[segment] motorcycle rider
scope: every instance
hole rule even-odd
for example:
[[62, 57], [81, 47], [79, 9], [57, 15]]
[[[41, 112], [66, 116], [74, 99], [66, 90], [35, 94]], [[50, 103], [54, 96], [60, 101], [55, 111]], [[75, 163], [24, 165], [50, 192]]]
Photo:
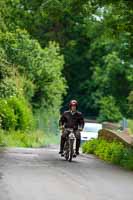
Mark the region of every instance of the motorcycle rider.
[[75, 100], [71, 100], [69, 104], [69, 110], [64, 112], [59, 121], [59, 124], [60, 128], [62, 131], [60, 146], [60, 152], [59, 152], [62, 156], [64, 155], [63, 152], [64, 146], [66, 139], [67, 134], [68, 136], [68, 131], [64, 130], [67, 128], [73, 128], [75, 134], [76, 140], [76, 155], [79, 155], [79, 150], [81, 138], [80, 130], [81, 132], [84, 126], [84, 120], [81, 112], [77, 111], [78, 106], [78, 102]]

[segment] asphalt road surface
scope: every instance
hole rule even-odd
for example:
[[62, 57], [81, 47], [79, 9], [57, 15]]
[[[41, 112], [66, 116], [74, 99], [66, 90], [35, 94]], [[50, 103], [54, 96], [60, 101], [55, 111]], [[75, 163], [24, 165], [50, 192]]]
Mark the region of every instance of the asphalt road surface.
[[52, 148], [36, 149], [10, 149], [0, 150], [0, 200], [133, 200], [133, 173], [112, 165], [107, 164], [104, 162], [90, 155], [87, 156], [81, 155], [73, 161], [75, 162], [70, 163], [66, 161], [58, 155], [57, 147], [50, 147]]

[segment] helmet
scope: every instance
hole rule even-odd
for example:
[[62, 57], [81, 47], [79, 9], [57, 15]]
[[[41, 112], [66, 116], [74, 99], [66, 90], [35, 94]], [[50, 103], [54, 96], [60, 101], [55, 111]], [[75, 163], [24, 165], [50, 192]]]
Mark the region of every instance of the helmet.
[[71, 108], [71, 106], [76, 106], [77, 109], [78, 105], [78, 102], [75, 100], [71, 100], [69, 104], [69, 108]]

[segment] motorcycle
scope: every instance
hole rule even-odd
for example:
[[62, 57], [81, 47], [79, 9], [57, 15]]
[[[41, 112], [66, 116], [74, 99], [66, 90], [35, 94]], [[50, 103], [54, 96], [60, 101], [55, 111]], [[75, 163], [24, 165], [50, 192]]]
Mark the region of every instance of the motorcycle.
[[65, 143], [64, 148], [64, 156], [67, 161], [71, 162], [74, 156], [75, 158], [76, 156], [76, 138], [74, 132], [74, 130], [69, 128], [67, 128], [66, 131], [68, 132]]

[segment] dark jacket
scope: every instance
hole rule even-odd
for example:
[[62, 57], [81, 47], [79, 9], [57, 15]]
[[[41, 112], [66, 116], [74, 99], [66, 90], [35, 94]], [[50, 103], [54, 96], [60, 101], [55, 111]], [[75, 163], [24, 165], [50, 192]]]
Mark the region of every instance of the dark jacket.
[[84, 126], [84, 120], [82, 114], [82, 113], [77, 111], [73, 113], [69, 110], [70, 111], [65, 111], [61, 117], [59, 121], [59, 125], [62, 126], [63, 124], [65, 128], [74, 128], [76, 131], [78, 128], [79, 127], [83, 128]]

